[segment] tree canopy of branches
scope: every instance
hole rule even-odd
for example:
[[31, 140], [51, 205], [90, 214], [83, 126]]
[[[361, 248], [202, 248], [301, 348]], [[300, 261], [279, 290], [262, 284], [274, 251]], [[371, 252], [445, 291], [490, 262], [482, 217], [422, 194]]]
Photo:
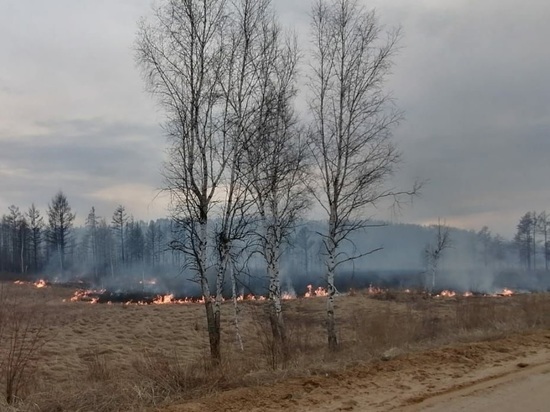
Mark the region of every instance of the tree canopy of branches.
[[57, 255], [59, 262], [59, 267], [62, 276], [66, 267], [66, 259], [67, 249], [70, 239], [70, 234], [75, 216], [72, 212], [67, 198], [63, 192], [59, 191], [53, 198], [48, 207], [48, 222], [47, 239], [52, 252]]
[[538, 219], [536, 212], [526, 212], [520, 219], [517, 225], [517, 231], [514, 239], [519, 255], [519, 259], [522, 264], [524, 264], [528, 271], [536, 268], [536, 248], [537, 244], [536, 235], [539, 228], [537, 223]]
[[[285, 337], [281, 303], [280, 262], [282, 251], [282, 244], [289, 238], [297, 220], [310, 204], [306, 182], [309, 170], [306, 147], [293, 106], [296, 93], [296, 85], [298, 52], [295, 39], [291, 36], [285, 36], [281, 27], [269, 11], [263, 11], [258, 29], [257, 54], [253, 75], [255, 84], [253, 121], [246, 133], [246, 141], [245, 179], [250, 190], [259, 219], [256, 235], [259, 241], [259, 250], [266, 263], [269, 282], [269, 299], [272, 304], [270, 316], [274, 338], [278, 341], [284, 343]], [[265, 8], [270, 2], [263, 2]]]
[[316, 0], [313, 5], [311, 27], [313, 48], [309, 84], [310, 97], [309, 106], [312, 119], [308, 133], [308, 140], [319, 177], [314, 191], [316, 198], [328, 216], [328, 231], [324, 237], [326, 260], [328, 299], [327, 310], [327, 327], [329, 348], [334, 349], [338, 346], [334, 314], [334, 297], [337, 291], [334, 282], [336, 267], [342, 263], [370, 252], [364, 252], [356, 256], [348, 256], [338, 252], [341, 243], [349, 239], [351, 232], [367, 227], [367, 221], [364, 217], [365, 207], [373, 205], [384, 198], [402, 195], [384, 186], [401, 157], [391, 140], [392, 131], [401, 119], [401, 113], [393, 108], [391, 96], [384, 90], [385, 81], [390, 71], [400, 33], [394, 30], [384, 35], [375, 12], [367, 10], [355, 0]]
[[430, 279], [428, 288], [432, 293], [436, 286], [437, 275], [441, 259], [445, 250], [451, 247], [450, 229], [439, 220], [438, 223], [435, 227], [436, 233], [435, 242], [430, 242], [425, 248], [424, 253], [427, 269], [427, 273]]
[[128, 221], [128, 216], [125, 208], [122, 204], [116, 207], [116, 208], [113, 214], [111, 224], [113, 229], [116, 233], [117, 238], [119, 243], [120, 250], [120, 254], [119, 254], [122, 265], [124, 265], [126, 260], [125, 233], [125, 226]]
[[[255, 74], [260, 62], [264, 58], [261, 39], [266, 27], [270, 0], [242, 0], [231, 2], [220, 0], [166, 0], [155, 12], [154, 24], [141, 23], [137, 44], [137, 59], [150, 90], [158, 99], [166, 114], [165, 128], [171, 143], [164, 173], [166, 186], [172, 197], [172, 214], [179, 226], [187, 232], [180, 242], [173, 242], [173, 246], [190, 257], [186, 261], [194, 271], [204, 297], [212, 358], [219, 361], [221, 287], [230, 259], [234, 240], [242, 236], [246, 224], [245, 211], [250, 205], [246, 180], [242, 178], [245, 142], [258, 109], [256, 95], [259, 79]], [[212, 298], [208, 277], [209, 224], [213, 210], [221, 214], [221, 222], [216, 229], [214, 245], [218, 258], [215, 299]]]
[[[26, 272], [27, 264], [26, 265], [29, 250], [28, 245], [28, 241], [30, 237], [28, 223], [25, 216], [20, 212], [19, 207], [12, 205], [8, 208], [9, 214], [2, 217], [2, 229], [0, 232], [0, 246], [2, 246], [2, 262], [1, 269], [5, 270], [16, 271], [20, 273]], [[10, 262], [4, 266], [4, 261]]]
[[40, 251], [44, 225], [43, 218], [38, 210], [33, 203], [28, 209], [27, 216], [29, 224], [30, 236], [31, 266], [33, 271], [37, 271], [39, 267], [40, 257]]

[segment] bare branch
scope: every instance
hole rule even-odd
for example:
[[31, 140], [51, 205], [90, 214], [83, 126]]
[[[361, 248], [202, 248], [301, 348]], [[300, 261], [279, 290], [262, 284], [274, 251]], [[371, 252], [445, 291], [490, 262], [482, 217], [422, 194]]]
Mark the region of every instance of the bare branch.
[[335, 350], [337, 343], [334, 322], [333, 297], [335, 293], [334, 272], [339, 265], [360, 258], [363, 254], [339, 260], [338, 247], [354, 232], [366, 227], [368, 220], [362, 217], [367, 207], [374, 206], [384, 198], [393, 198], [399, 201], [403, 195], [415, 194], [416, 188], [410, 191], [398, 191], [385, 188], [386, 181], [393, 173], [400, 160], [400, 154], [391, 141], [392, 130], [402, 119], [402, 113], [395, 109], [392, 95], [384, 90], [384, 83], [391, 70], [393, 58], [400, 35], [399, 29], [388, 32], [385, 39], [381, 38], [382, 30], [374, 11], [368, 11], [355, 0], [316, 0], [313, 7], [311, 28], [313, 52], [308, 86], [310, 91], [309, 106], [312, 119], [307, 132], [309, 148], [317, 168], [317, 178], [311, 188], [315, 198], [328, 215], [328, 231], [324, 239], [326, 259], [329, 302], [328, 307], [328, 320], [329, 346]]

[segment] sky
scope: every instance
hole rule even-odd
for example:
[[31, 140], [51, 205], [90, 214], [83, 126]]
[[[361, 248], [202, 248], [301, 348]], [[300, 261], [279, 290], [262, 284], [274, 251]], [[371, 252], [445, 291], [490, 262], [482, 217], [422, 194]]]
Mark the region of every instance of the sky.
[[[406, 118], [394, 131], [394, 138], [403, 155], [403, 161], [389, 185], [407, 190], [417, 178], [426, 181], [421, 195], [396, 214], [384, 205], [366, 212], [371, 217], [409, 223], [429, 224], [441, 219], [450, 225], [477, 230], [486, 224], [493, 232], [512, 237], [518, 220], [526, 211], [550, 209], [550, 50], [546, 44], [550, 34], [550, 3], [546, 0], [367, 0], [359, 2], [376, 9], [381, 22], [388, 28], [401, 25], [403, 36], [388, 87]], [[92, 206], [109, 221], [115, 206], [122, 203], [135, 218], [147, 220], [167, 216], [166, 197], [157, 194], [162, 186], [161, 172], [166, 142], [161, 126], [163, 114], [146, 90], [134, 61], [134, 46], [138, 19], [151, 15], [150, 0], [8, 0], [0, 2], [0, 216], [13, 204], [25, 210], [34, 202], [43, 212], [56, 191], [63, 190], [81, 222]], [[296, 28], [303, 49], [307, 48], [309, 0], [273, 0], [282, 23]]]

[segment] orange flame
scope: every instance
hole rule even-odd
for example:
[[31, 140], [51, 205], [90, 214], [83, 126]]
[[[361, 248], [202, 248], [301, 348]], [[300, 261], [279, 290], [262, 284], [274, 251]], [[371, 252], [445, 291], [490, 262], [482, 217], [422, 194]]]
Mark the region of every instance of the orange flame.
[[153, 304], [169, 304], [174, 302], [174, 296], [173, 294], [169, 294], [167, 295], [160, 295], [156, 297], [153, 301]]
[[505, 288], [498, 294], [506, 297], [514, 295], [514, 291], [511, 290], [507, 288]]
[[369, 295], [370, 294], [372, 295], [375, 294], [380, 294], [384, 292], [384, 290], [378, 287], [374, 286], [372, 284], [370, 285], [369, 286], [367, 290]]
[[444, 290], [438, 295], [436, 296], [441, 297], [454, 297], [456, 296], [456, 292], [448, 290]]
[[313, 291], [313, 286], [311, 284], [307, 285], [307, 291], [304, 295], [305, 298], [328, 296], [328, 292], [325, 288], [319, 287], [314, 290]]
[[[205, 302], [204, 297], [198, 298], [187, 298], [176, 299], [174, 294], [157, 295], [152, 301], [129, 301], [124, 303], [125, 305], [172, 304], [200, 304]], [[87, 302], [92, 304], [99, 303], [99, 295], [105, 292], [105, 290], [88, 290], [78, 289], [69, 300], [72, 302], [82, 301]], [[309, 284], [307, 290], [303, 296], [305, 298], [321, 297], [328, 296], [328, 290], [322, 287], [318, 287], [314, 289], [313, 285]], [[259, 302], [267, 300], [265, 296], [249, 294], [247, 295], [242, 294], [236, 297], [237, 301], [255, 301]], [[460, 295], [457, 292], [450, 290], [444, 290], [434, 297], [438, 298], [452, 298]], [[483, 295], [489, 297], [494, 297], [513, 296], [515, 292], [505, 287], [502, 291], [491, 295]], [[385, 290], [376, 286], [370, 285], [367, 290], [368, 294], [373, 295], [383, 293]], [[289, 292], [284, 292], [281, 296], [281, 300], [291, 300], [297, 298], [296, 294]], [[47, 283], [43, 280], [39, 280], [33, 284], [38, 288], [46, 287]], [[473, 296], [472, 292], [468, 291], [461, 294], [464, 298]], [[15, 281], [15, 284], [30, 284], [29, 282], [19, 281]], [[405, 288], [404, 293], [411, 293], [411, 290]], [[107, 302], [109, 305], [113, 302]], [[352, 290], [349, 294], [353, 294]], [[212, 297], [213, 301], [216, 298]]]
[[100, 294], [105, 292], [105, 290], [100, 290], [96, 291], [92, 290], [85, 290], [79, 289], [74, 292], [73, 296], [69, 299], [71, 302], [86, 301], [93, 304], [98, 303], [99, 299], [100, 298], [94, 297], [92, 297], [91, 294], [98, 293]]
[[41, 279], [39, 280], [34, 282], [34, 286], [38, 288], [42, 288], [47, 287], [47, 284], [45, 280]]

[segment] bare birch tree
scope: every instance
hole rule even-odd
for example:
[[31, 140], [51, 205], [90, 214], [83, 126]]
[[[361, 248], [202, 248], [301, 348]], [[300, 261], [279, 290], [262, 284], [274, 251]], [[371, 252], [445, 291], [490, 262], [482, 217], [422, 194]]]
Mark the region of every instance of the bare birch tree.
[[[226, 172], [222, 177], [220, 208], [221, 218], [215, 232], [218, 262], [216, 285], [215, 315], [217, 326], [220, 322], [222, 288], [228, 271], [231, 279], [235, 326], [238, 332], [238, 314], [235, 271], [233, 270], [235, 260], [243, 251], [234, 250], [236, 241], [240, 241], [241, 249], [245, 243], [250, 231], [251, 215], [250, 211], [253, 205], [249, 190], [250, 182], [246, 177], [246, 169], [244, 164], [248, 135], [258, 108], [256, 96], [259, 83], [257, 78], [254, 74], [257, 66], [264, 60], [260, 46], [260, 35], [271, 5], [271, 0], [234, 0], [229, 7], [228, 26], [224, 33], [226, 65], [219, 79], [224, 103], [224, 112], [222, 132], [228, 149]], [[242, 349], [242, 341], [237, 331], [237, 339]]]
[[153, 24], [141, 23], [137, 43], [137, 58], [150, 92], [156, 96], [166, 113], [166, 129], [170, 144], [164, 172], [166, 188], [171, 196], [173, 217], [185, 231], [185, 240], [171, 244], [191, 258], [186, 260], [195, 274], [195, 279], [200, 285], [205, 305], [211, 355], [214, 361], [220, 361], [220, 329], [217, 324], [214, 304], [207, 275], [210, 266], [207, 256], [209, 220], [215, 197], [225, 171], [230, 149], [224, 139], [224, 117], [226, 107], [219, 81], [227, 63], [227, 56], [224, 50], [223, 32], [227, 27], [227, 2], [223, 0], [167, 0], [156, 10]]
[[444, 223], [443, 225], [439, 219], [437, 225], [435, 225], [436, 235], [435, 242], [428, 244], [425, 249], [424, 252], [427, 269], [427, 274], [429, 277], [429, 291], [432, 292], [435, 290], [438, 271], [440, 262], [443, 255], [443, 252], [451, 246], [450, 230]]
[[251, 128], [246, 144], [248, 157], [248, 171], [247, 175], [260, 219], [258, 233], [260, 251], [266, 262], [269, 281], [270, 321], [275, 342], [285, 343], [285, 333], [281, 299], [280, 262], [283, 244], [290, 236], [296, 222], [309, 205], [308, 192], [306, 182], [308, 173], [307, 150], [293, 107], [294, 99], [296, 95], [296, 84], [298, 53], [295, 39], [284, 35], [280, 26], [271, 15], [265, 19], [261, 34], [261, 53], [263, 57], [256, 68], [256, 75], [258, 79], [258, 101], [254, 127]]
[[[172, 244], [191, 257], [190, 262], [200, 284], [205, 302], [212, 358], [219, 361], [222, 292], [225, 276], [230, 267], [235, 241], [244, 238], [248, 225], [248, 209], [252, 206], [242, 164], [246, 135], [257, 108], [256, 103], [258, 80], [253, 74], [262, 57], [258, 41], [264, 23], [263, 19], [270, 4], [269, 0], [208, 1], [190, 0], [179, 1], [172, 0], [156, 12], [157, 23], [155, 27], [142, 25], [138, 49], [139, 58], [152, 92], [159, 96], [168, 113], [167, 130], [172, 142], [165, 170], [166, 185], [172, 195], [174, 216], [186, 232], [185, 241]], [[216, 271], [215, 293], [213, 297], [206, 275], [210, 267]], [[209, 231], [209, 223], [214, 215], [219, 217], [215, 230]], [[208, 259], [208, 251], [216, 252], [216, 262]], [[209, 250], [209, 235], [215, 236]]]
[[316, 0], [313, 7], [311, 27], [313, 48], [309, 86], [310, 95], [309, 102], [311, 121], [308, 136], [318, 175], [318, 184], [314, 189], [316, 198], [328, 216], [328, 231], [324, 237], [328, 296], [327, 311], [328, 346], [333, 350], [338, 346], [334, 312], [334, 297], [337, 292], [334, 281], [336, 268], [342, 263], [364, 256], [369, 251], [351, 257], [339, 251], [343, 242], [348, 241], [351, 233], [367, 226], [367, 221], [364, 217], [365, 208], [375, 204], [383, 198], [394, 197], [405, 193], [386, 188], [385, 183], [392, 174], [401, 157], [391, 140], [392, 131], [401, 119], [401, 114], [393, 108], [391, 96], [384, 90], [384, 84], [392, 66], [392, 61], [400, 34], [398, 29], [384, 34], [374, 11], [368, 11], [355, 0]]

